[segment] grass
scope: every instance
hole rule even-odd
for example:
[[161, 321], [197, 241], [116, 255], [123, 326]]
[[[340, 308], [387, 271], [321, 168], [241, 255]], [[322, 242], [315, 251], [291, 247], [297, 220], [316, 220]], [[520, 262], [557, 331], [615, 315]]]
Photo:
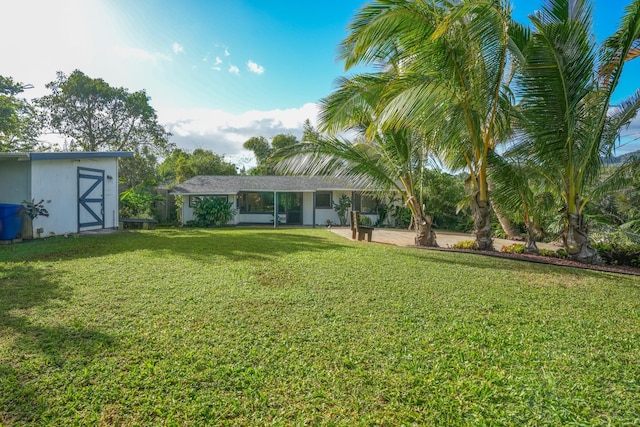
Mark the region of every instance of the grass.
[[323, 230], [226, 229], [222, 230], [162, 230], [47, 240], [0, 247], [0, 425], [426, 425], [638, 425], [640, 415], [640, 278], [465, 254], [412, 249], [348, 241]]

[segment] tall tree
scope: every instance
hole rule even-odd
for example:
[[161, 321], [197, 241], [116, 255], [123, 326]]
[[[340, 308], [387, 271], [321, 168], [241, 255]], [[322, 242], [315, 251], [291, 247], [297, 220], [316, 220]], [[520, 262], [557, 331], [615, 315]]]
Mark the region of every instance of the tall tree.
[[488, 157], [509, 134], [513, 98], [509, 85], [521, 51], [516, 48], [526, 42], [526, 32], [511, 20], [509, 7], [506, 1], [469, 0], [465, 1], [437, 0], [377, 0], [362, 8], [349, 26], [350, 34], [340, 45], [340, 56], [348, 69], [358, 65], [374, 65], [396, 68], [397, 75], [387, 87], [376, 112], [376, 120], [388, 127], [421, 129], [421, 133], [436, 138], [442, 154], [451, 169], [465, 168], [469, 175], [476, 244], [479, 249], [492, 249], [490, 206], [488, 183]]
[[38, 104], [46, 114], [49, 127], [66, 138], [69, 149], [84, 151], [132, 151], [143, 154], [145, 146], [147, 151], [164, 155], [171, 147], [169, 140], [170, 134], [159, 124], [155, 110], [149, 103], [149, 98], [143, 90], [131, 93], [124, 88], [114, 88], [100, 78], [91, 78], [77, 69], [68, 76], [61, 72], [57, 72], [57, 78], [46, 86], [52, 93], [39, 99]]
[[291, 134], [277, 134], [270, 142], [264, 137], [253, 137], [246, 141], [243, 145], [245, 149], [253, 151], [255, 156], [257, 165], [248, 171], [250, 175], [273, 175], [277, 174], [273, 157], [274, 154], [277, 150], [286, 148], [295, 145], [299, 142], [295, 136]]
[[209, 150], [197, 149], [190, 153], [180, 149], [175, 149], [158, 167], [158, 174], [162, 183], [173, 184], [181, 182], [198, 175], [237, 175], [237, 167], [232, 163], [225, 160], [224, 156], [219, 155]]
[[10, 77], [5, 77], [0, 75], [0, 152], [21, 151], [33, 151], [39, 149], [40, 145], [37, 141], [41, 128], [41, 123], [33, 106], [26, 100], [17, 96], [30, 86], [15, 81]]
[[521, 143], [525, 152], [536, 159], [548, 181], [562, 200], [565, 229], [563, 235], [564, 245], [571, 258], [586, 263], [601, 263], [597, 252], [589, 244], [587, 225], [584, 218], [584, 209], [589, 200], [613, 182], [601, 179], [603, 167], [602, 158], [610, 155], [619, 141], [620, 132], [636, 115], [640, 106], [640, 90], [613, 108], [610, 102], [621, 76], [625, 62], [640, 55], [640, 0], [634, 1], [627, 7], [619, 29], [599, 47], [593, 34], [592, 5], [586, 0], [547, 0], [539, 12], [530, 17], [534, 27], [530, 46], [527, 51], [526, 66], [518, 84], [521, 92], [524, 134]]

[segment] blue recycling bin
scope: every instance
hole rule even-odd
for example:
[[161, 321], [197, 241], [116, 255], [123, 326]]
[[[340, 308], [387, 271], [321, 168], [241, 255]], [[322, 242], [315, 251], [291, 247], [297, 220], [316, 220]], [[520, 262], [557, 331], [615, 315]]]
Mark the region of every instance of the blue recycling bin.
[[23, 217], [20, 211], [22, 209], [22, 205], [10, 204], [0, 204], [0, 240], [11, 240], [16, 239], [21, 235]]

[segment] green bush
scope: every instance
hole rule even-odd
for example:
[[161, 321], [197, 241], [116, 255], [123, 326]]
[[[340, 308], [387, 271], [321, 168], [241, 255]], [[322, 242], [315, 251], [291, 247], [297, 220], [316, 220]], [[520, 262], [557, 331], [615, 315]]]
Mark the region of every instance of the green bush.
[[628, 244], [606, 243], [594, 243], [592, 246], [596, 249], [606, 264], [615, 265], [640, 266], [640, 244]]
[[163, 198], [154, 194], [150, 188], [137, 188], [133, 187], [125, 191], [120, 194], [120, 216], [127, 218], [155, 218], [156, 214], [155, 204], [156, 200], [162, 200]]
[[358, 217], [358, 221], [359, 225], [366, 226], [370, 226], [372, 225], [372, 221], [371, 218], [365, 215], [360, 214]]
[[475, 240], [465, 240], [457, 242], [451, 246], [454, 249], [458, 249], [475, 250], [477, 249], [477, 245]]
[[398, 228], [406, 228], [410, 225], [412, 215], [410, 209], [400, 206], [394, 206], [393, 219], [394, 226]]
[[234, 217], [236, 213], [236, 210], [232, 208], [232, 203], [220, 198], [205, 197], [198, 200], [194, 208], [194, 213], [196, 217], [196, 224], [199, 226], [211, 226], [220, 227], [231, 221]]

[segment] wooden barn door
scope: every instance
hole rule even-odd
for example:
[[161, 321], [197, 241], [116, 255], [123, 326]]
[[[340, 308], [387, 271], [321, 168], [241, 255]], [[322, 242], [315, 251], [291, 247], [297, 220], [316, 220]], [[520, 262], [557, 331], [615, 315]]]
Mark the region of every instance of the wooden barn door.
[[104, 228], [104, 170], [86, 168], [78, 167], [77, 174], [78, 198], [78, 232], [83, 231]]

